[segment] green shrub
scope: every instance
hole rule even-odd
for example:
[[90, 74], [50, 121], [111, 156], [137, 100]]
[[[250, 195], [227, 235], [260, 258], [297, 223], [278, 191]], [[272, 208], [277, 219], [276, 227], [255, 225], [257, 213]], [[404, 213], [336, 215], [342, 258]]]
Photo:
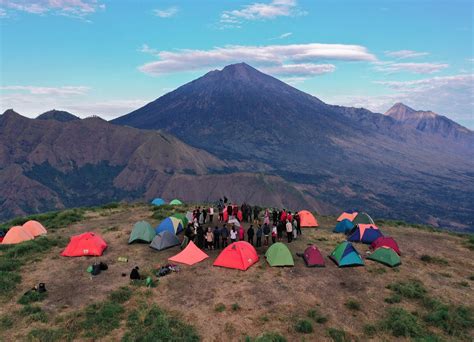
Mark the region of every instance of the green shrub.
[[313, 327], [310, 321], [306, 320], [299, 320], [295, 325], [295, 330], [300, 333], [306, 333], [304, 334], [312, 333], [313, 331]]
[[420, 325], [416, 316], [401, 308], [389, 308], [387, 312], [387, 317], [380, 323], [383, 329], [390, 332], [393, 336], [398, 337], [419, 337], [423, 335], [423, 329], [421, 325]]
[[0, 317], [0, 330], [7, 330], [13, 327], [14, 322], [11, 316], [5, 315], [4, 315]]
[[28, 340], [30, 341], [47, 342], [62, 341], [69, 340], [66, 331], [61, 329], [52, 329], [49, 328], [45, 329], [34, 329], [29, 332], [28, 336]]
[[364, 334], [368, 336], [369, 337], [374, 337], [377, 332], [377, 327], [374, 325], [370, 324], [366, 324], [365, 326], [364, 324], [363, 330]]
[[124, 310], [120, 304], [109, 301], [89, 305], [85, 310], [85, 315], [84, 319], [81, 323], [81, 327], [85, 332], [85, 336], [96, 339], [107, 335], [110, 331], [119, 327]]
[[279, 334], [277, 333], [271, 332], [267, 332], [257, 337], [254, 341], [255, 342], [287, 342], [287, 339]]
[[432, 311], [425, 316], [424, 319], [429, 325], [442, 329], [445, 333], [451, 336], [460, 337], [466, 336], [468, 332], [474, 325], [474, 318], [472, 309], [462, 306], [445, 305], [445, 304], [438, 303], [437, 305], [433, 305]]
[[421, 282], [417, 280], [410, 280], [412, 281], [392, 283], [386, 287], [403, 297], [414, 299], [422, 299], [426, 294], [426, 290]]
[[467, 239], [466, 244], [469, 249], [474, 250], [474, 234], [470, 234]]
[[457, 283], [459, 284], [458, 285], [462, 287], [469, 287], [469, 283], [466, 281], [461, 281]]
[[109, 295], [109, 299], [113, 302], [114, 302], [122, 304], [126, 302], [130, 299], [132, 295], [132, 291], [129, 287], [123, 286]]
[[233, 303], [231, 307], [232, 311], [237, 311], [241, 309], [241, 308], [238, 303]]
[[351, 340], [347, 333], [343, 330], [332, 328], [328, 328], [327, 331], [327, 335], [335, 342], [350, 342]]
[[18, 274], [14, 272], [2, 271], [0, 271], [0, 297], [8, 297], [8, 295], [11, 291], [15, 289], [17, 284], [21, 283], [21, 276]]
[[112, 203], [105, 204], [100, 207], [102, 209], [114, 209], [119, 207], [120, 205], [120, 203], [116, 202], [110, 202]]
[[312, 319], [317, 323], [319, 324], [323, 324], [327, 322], [328, 320], [328, 318], [320, 313], [317, 309], [312, 309], [307, 312], [307, 316]]
[[26, 305], [31, 303], [43, 301], [47, 296], [47, 292], [39, 293], [41, 292], [34, 291], [30, 291], [21, 296], [18, 302], [19, 304]]
[[440, 257], [432, 256], [425, 254], [423, 254], [420, 258], [421, 261], [428, 263], [436, 264], [441, 265], [447, 265], [450, 263], [445, 259]]
[[31, 321], [37, 321], [45, 323], [49, 320], [48, 319], [46, 313], [38, 306], [32, 306], [28, 304], [29, 305], [25, 305], [20, 311], [19, 314], [22, 316], [27, 317]]
[[356, 311], [360, 311], [361, 309], [360, 303], [355, 300], [351, 299], [345, 303], [345, 305], [346, 307], [351, 310]]
[[154, 305], [150, 308], [142, 307], [130, 313], [127, 320], [127, 330], [121, 341], [127, 342], [138, 341], [181, 341], [190, 342], [199, 341], [199, 337], [193, 327], [182, 322], [178, 319], [169, 316], [156, 306]]
[[221, 312], [225, 311], [226, 308], [224, 304], [222, 303], [218, 303], [217, 305], [216, 303], [214, 310], [217, 312]]
[[401, 295], [396, 293], [391, 296], [387, 298], [384, 299], [385, 302], [391, 304], [400, 303], [402, 299]]
[[474, 274], [473, 274], [469, 276], [468, 279], [472, 281], [474, 281]]

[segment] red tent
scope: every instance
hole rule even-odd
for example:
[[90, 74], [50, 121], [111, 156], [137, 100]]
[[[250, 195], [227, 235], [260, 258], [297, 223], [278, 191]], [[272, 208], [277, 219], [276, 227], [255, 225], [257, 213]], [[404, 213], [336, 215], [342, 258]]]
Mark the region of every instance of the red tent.
[[218, 266], [242, 270], [247, 270], [248, 268], [259, 260], [259, 258], [255, 249], [251, 244], [245, 241], [239, 241], [231, 244], [222, 251], [219, 255], [215, 261], [213, 265]]
[[182, 263], [188, 265], [192, 265], [197, 263], [209, 257], [209, 256], [195, 245], [193, 241], [190, 241], [184, 250], [174, 256], [167, 259], [172, 262]]
[[401, 252], [397, 243], [393, 238], [389, 237], [379, 237], [373, 242], [372, 242], [371, 246], [374, 250], [380, 247], [387, 247], [391, 248], [399, 255], [401, 255]]
[[303, 257], [307, 267], [323, 267], [325, 266], [325, 262], [323, 257], [321, 253], [315, 245], [310, 245], [304, 252]]
[[100, 236], [90, 232], [87, 232], [82, 234], [71, 237], [70, 242], [63, 252], [60, 254], [63, 256], [73, 257], [80, 256], [101, 256], [103, 252], [107, 247], [106, 243]]

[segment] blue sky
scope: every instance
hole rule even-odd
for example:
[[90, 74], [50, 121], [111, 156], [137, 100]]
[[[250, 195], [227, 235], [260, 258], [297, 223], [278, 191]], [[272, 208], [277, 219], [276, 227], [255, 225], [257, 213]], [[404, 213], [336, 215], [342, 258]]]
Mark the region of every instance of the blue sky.
[[17, 0], [0, 0], [1, 57], [0, 110], [14, 108], [23, 115], [33, 116], [52, 108], [68, 110], [81, 116], [98, 115], [109, 118], [124, 114], [209, 71], [233, 63], [243, 61], [329, 103], [365, 107], [382, 113], [399, 100], [416, 109], [429, 109], [447, 116], [470, 128], [474, 128], [473, 31], [473, 6], [471, 1], [458, 0], [442, 1], [329, 1], [318, 0], [194, 1]]

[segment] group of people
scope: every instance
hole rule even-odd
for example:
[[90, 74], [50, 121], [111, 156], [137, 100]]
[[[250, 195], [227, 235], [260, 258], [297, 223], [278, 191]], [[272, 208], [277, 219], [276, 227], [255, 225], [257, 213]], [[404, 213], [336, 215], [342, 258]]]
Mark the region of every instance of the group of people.
[[[188, 225], [185, 230], [185, 235], [190, 241], [194, 241], [199, 248], [213, 250], [227, 247], [229, 243], [240, 241], [247, 241], [251, 244], [257, 247], [266, 246], [270, 245], [270, 238], [273, 243], [282, 241], [285, 234], [289, 244], [301, 234], [300, 219], [297, 213], [293, 213], [284, 209], [280, 210], [274, 209], [267, 209], [263, 210], [258, 207], [253, 207], [245, 203], [240, 206], [233, 205], [225, 198], [219, 200], [217, 205], [219, 214], [218, 220], [221, 225], [212, 228], [214, 212], [214, 207], [205, 208], [197, 207], [193, 210], [193, 220]], [[230, 224], [227, 222], [234, 219], [238, 219], [238, 221], [251, 222], [250, 227], [246, 230], [242, 225], [234, 223]], [[225, 216], [223, 211], [227, 211]], [[263, 211], [263, 216], [259, 215]]]

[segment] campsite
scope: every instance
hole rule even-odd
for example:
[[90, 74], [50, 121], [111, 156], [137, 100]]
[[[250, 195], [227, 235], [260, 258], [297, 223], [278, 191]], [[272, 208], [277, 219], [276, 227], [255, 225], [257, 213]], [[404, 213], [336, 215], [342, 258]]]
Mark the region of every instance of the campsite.
[[[170, 205], [128, 204], [122, 203], [102, 207], [68, 210], [62, 213], [38, 215], [34, 218], [44, 223], [48, 234], [14, 245], [1, 245], [2, 285], [0, 324], [0, 338], [5, 341], [22, 340], [45, 341], [86, 340], [129, 341], [161, 336], [161, 340], [210, 341], [366, 341], [422, 339], [436, 341], [472, 340], [474, 290], [473, 240], [469, 236], [438, 231], [422, 226], [412, 227], [401, 222], [375, 221], [392, 245], [395, 240], [400, 252], [401, 265], [389, 267], [369, 259], [370, 244], [347, 242], [344, 234], [333, 232], [338, 222], [335, 217], [316, 215], [318, 227], [302, 228], [302, 235], [288, 245], [284, 238], [282, 243], [256, 248], [258, 260], [237, 265], [240, 269], [213, 266], [222, 250], [203, 250], [209, 257], [202, 257], [193, 265], [179, 264], [179, 271], [158, 278], [155, 274], [158, 268], [169, 263], [167, 259], [181, 252], [179, 244], [159, 250], [149, 247], [149, 243], [130, 243], [132, 229], [138, 221], [140, 230], [148, 228], [142, 221], [149, 221], [151, 230], [176, 212], [184, 214], [195, 205]], [[108, 245], [101, 256], [65, 257], [60, 255], [72, 236], [87, 233], [101, 236]], [[343, 243], [353, 245], [363, 260], [364, 266], [339, 268], [328, 256]], [[272, 267], [264, 256], [281, 248], [289, 250], [295, 266]], [[307, 267], [305, 261], [296, 254], [304, 252], [312, 243], [320, 250], [324, 265], [316, 254], [316, 267]], [[38, 283], [45, 283], [47, 294], [23, 304], [25, 292]], [[139, 266], [141, 275], [152, 277], [153, 285], [131, 281], [128, 276], [134, 266]], [[95, 277], [85, 270], [94, 262], [105, 262], [109, 268]], [[146, 325], [146, 316], [155, 314], [161, 318]], [[26, 220], [18, 219], [15, 225], [20, 226]], [[231, 260], [236, 251], [229, 251]], [[288, 261], [286, 255], [278, 261]], [[169, 230], [163, 230], [169, 238]], [[178, 237], [182, 242], [183, 232]]]

